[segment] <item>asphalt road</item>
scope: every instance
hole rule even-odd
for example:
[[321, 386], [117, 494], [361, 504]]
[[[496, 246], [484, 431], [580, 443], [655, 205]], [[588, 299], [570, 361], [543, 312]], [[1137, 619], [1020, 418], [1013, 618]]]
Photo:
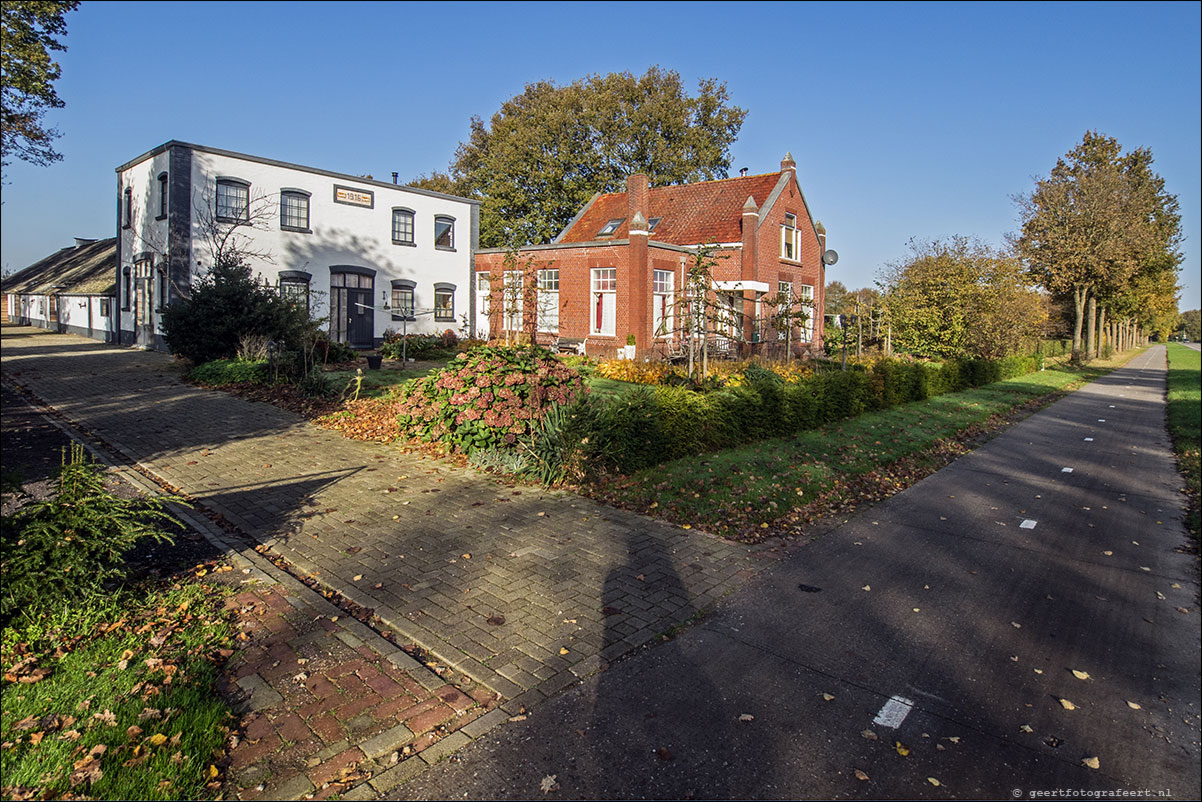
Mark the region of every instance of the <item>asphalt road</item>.
[[1146, 791], [1148, 797], [1199, 798], [1200, 638], [1196, 557], [1186, 552], [1178, 479], [1164, 428], [1164, 348], [1156, 346], [1127, 365], [1010, 429], [977, 451], [791, 554], [721, 606], [711, 618], [674, 640], [634, 654], [396, 789], [394, 798], [595, 798], [1035, 798], [1038, 792]]

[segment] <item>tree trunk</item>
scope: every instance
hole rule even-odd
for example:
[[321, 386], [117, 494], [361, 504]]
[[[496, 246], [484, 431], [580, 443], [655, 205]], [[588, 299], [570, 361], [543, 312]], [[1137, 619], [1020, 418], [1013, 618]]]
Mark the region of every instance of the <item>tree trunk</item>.
[[862, 361], [862, 343], [863, 335], [862, 314], [860, 314], [859, 302], [857, 300], [857, 361]]
[[1082, 360], [1082, 331], [1084, 319], [1084, 311], [1086, 299], [1088, 292], [1086, 288], [1076, 286], [1073, 290], [1074, 310], [1074, 322], [1072, 352], [1072, 362], [1079, 365]]
[[1085, 348], [1087, 360], [1091, 360], [1097, 357], [1096, 328], [1096, 297], [1090, 296], [1088, 303], [1088, 316], [1086, 330], [1086, 341]]
[[1098, 320], [1097, 324], [1098, 338], [1098, 350], [1100, 355], [1108, 343], [1106, 336], [1106, 307], [1101, 307], [1098, 312]]

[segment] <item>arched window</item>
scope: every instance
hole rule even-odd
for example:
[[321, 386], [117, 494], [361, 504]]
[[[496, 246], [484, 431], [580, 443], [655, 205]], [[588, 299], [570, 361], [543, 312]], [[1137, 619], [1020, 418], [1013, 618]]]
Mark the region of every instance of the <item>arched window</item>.
[[455, 218], [447, 216], [436, 216], [434, 219], [434, 243], [436, 248], [450, 250], [454, 250], [454, 232]]
[[156, 219], [160, 220], [165, 219], [168, 215], [169, 188], [168, 185], [168, 174], [164, 172], [159, 174], [158, 178], [159, 186], [159, 211]]
[[310, 193], [300, 189], [283, 189], [280, 196], [280, 225], [282, 230], [304, 233], [310, 233]]
[[411, 245], [415, 244], [414, 237], [414, 214], [413, 210], [401, 207], [397, 207], [392, 210], [392, 240], [393, 244]]

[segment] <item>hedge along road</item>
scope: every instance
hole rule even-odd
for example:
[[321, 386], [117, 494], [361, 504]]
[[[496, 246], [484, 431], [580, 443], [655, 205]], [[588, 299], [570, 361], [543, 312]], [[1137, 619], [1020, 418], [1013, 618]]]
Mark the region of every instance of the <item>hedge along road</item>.
[[1037, 798], [1040, 792], [1143, 790], [1145, 795], [1196, 799], [1199, 793], [1199, 634], [1197, 558], [1183, 550], [1182, 497], [1164, 426], [1165, 351], [1155, 346], [1120, 368], [1013, 427], [976, 451], [792, 554], [723, 604], [714, 616], [671, 642], [625, 660], [471, 746], [397, 790], [396, 798], [529, 798], [550, 787], [563, 798]]

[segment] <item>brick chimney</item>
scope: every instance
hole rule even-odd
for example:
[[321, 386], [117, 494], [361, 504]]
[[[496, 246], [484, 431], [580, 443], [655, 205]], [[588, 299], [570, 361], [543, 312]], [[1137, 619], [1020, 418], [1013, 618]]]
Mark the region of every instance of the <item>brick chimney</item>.
[[740, 260], [740, 278], [747, 280], [756, 280], [757, 261], [756, 257], [757, 233], [759, 222], [758, 208], [753, 197], [749, 195], [742, 209], [742, 246]]
[[[624, 346], [626, 334], [634, 334], [637, 348], [645, 354], [651, 343], [651, 301], [652, 276], [648, 240], [648, 222], [643, 212], [632, 205], [633, 213], [629, 220], [626, 270], [618, 269], [619, 296], [627, 299], [624, 320], [621, 308], [618, 313], [618, 326], [615, 332], [618, 338], [617, 347]], [[641, 178], [644, 203], [647, 184], [645, 175], [631, 178]]]
[[649, 219], [650, 215], [649, 208], [649, 178], [644, 173], [628, 176], [627, 183], [628, 208], [626, 217], [628, 221], [632, 221], [637, 213], [642, 213], [645, 219]]
[[[750, 194], [742, 208], [742, 246], [740, 256], [740, 278], [749, 281], [758, 280], [757, 239], [757, 231], [759, 224], [758, 206]], [[754, 325], [754, 292], [745, 291], [743, 295], [744, 339], [750, 341]]]

